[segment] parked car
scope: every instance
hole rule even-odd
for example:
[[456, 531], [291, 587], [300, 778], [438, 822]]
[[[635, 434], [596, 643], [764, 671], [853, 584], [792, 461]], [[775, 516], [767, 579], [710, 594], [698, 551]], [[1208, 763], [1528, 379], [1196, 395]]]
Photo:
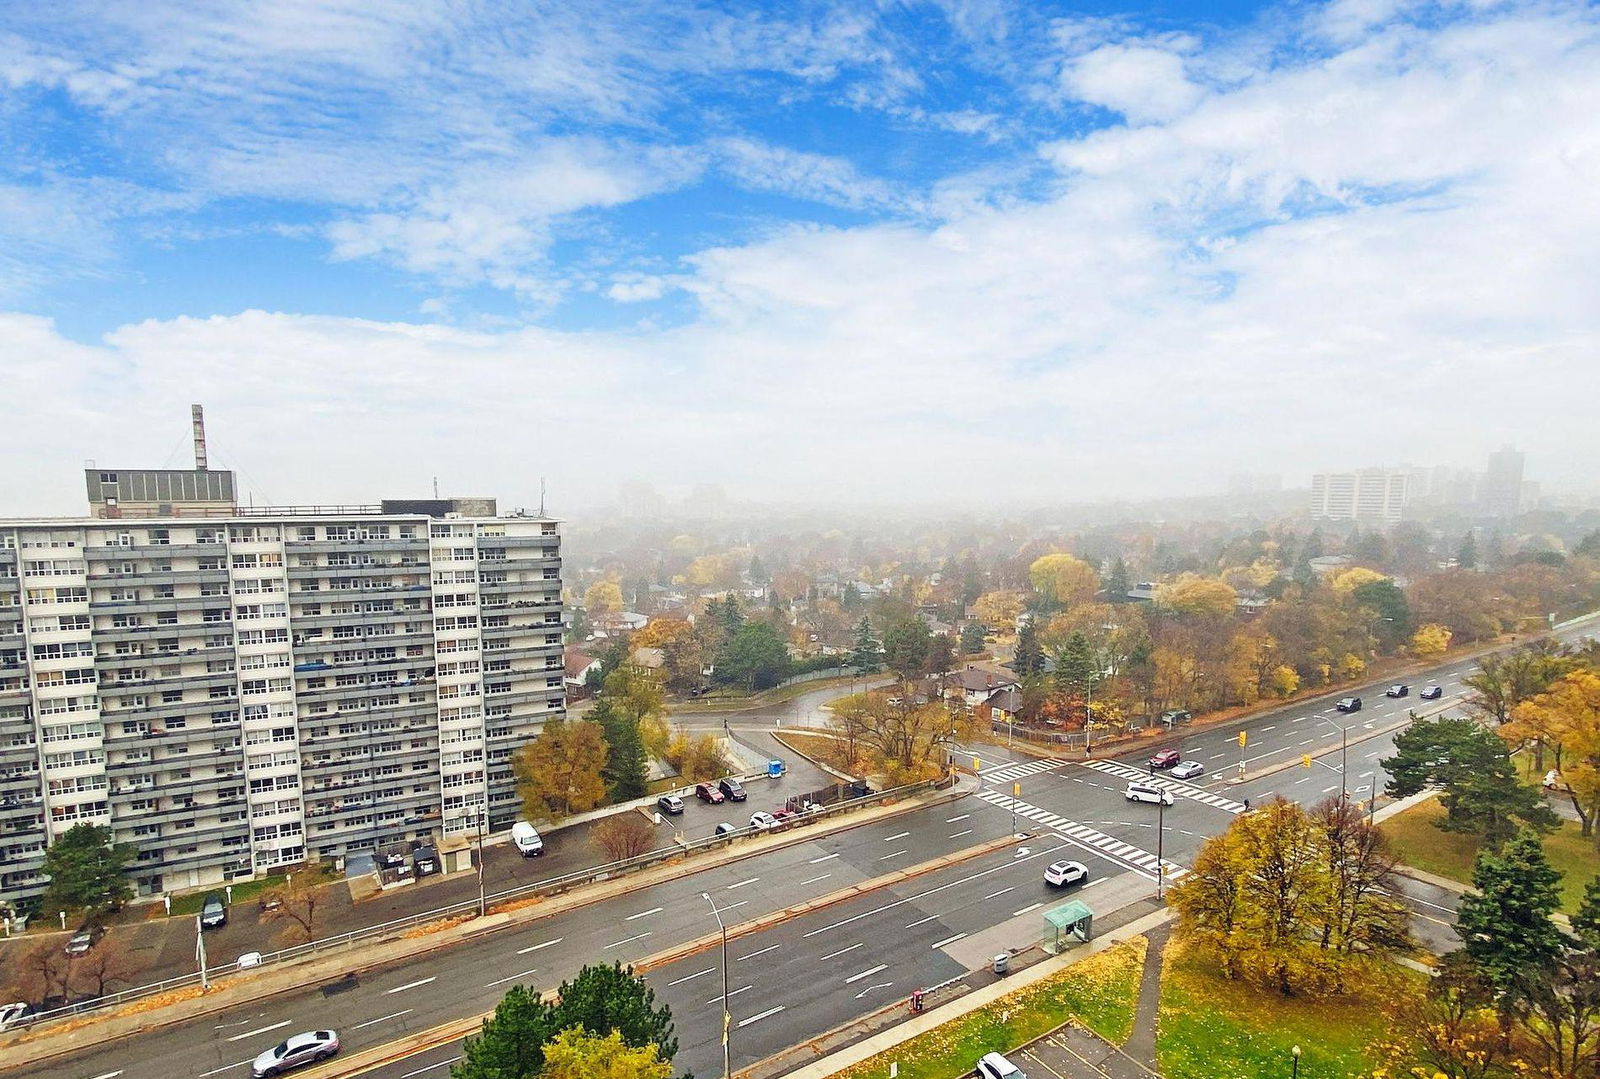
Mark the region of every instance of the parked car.
[[255, 1079], [264, 1079], [306, 1064], [331, 1058], [339, 1051], [340, 1043], [336, 1032], [329, 1030], [315, 1030], [295, 1035], [257, 1056], [252, 1063], [251, 1071]]
[[685, 809], [685, 804], [680, 796], [674, 795], [663, 795], [657, 799], [657, 807], [660, 812], [669, 815], [681, 815]]
[[1074, 861], [1058, 861], [1046, 867], [1044, 878], [1048, 885], [1059, 887], [1087, 882], [1088, 870], [1084, 864]]
[[763, 811], [757, 811], [751, 815], [750, 822], [751, 827], [764, 830], [773, 828], [777, 823], [777, 819], [773, 814]]
[[89, 952], [104, 934], [104, 928], [98, 925], [90, 925], [82, 928], [70, 938], [65, 947], [66, 954], [70, 956], [81, 956]]
[[1403, 698], [1408, 696], [1410, 691], [1409, 686], [1404, 684], [1395, 684], [1387, 688], [1384, 695], [1389, 698]]
[[1441, 699], [1443, 692], [1442, 687], [1437, 684], [1429, 684], [1422, 689], [1419, 694], [1420, 699], [1430, 700]]
[[984, 1055], [979, 1061], [975, 1070], [976, 1079], [1028, 1079], [1024, 1073], [1001, 1054], [992, 1052]]
[[1189, 760], [1181, 762], [1172, 768], [1170, 773], [1174, 778], [1185, 779], [1193, 778], [1202, 775], [1205, 771], [1204, 765], [1200, 761]]
[[511, 828], [510, 835], [513, 846], [524, 857], [535, 857], [544, 853], [544, 845], [541, 837], [533, 825], [524, 821], [517, 821]]
[[1542, 786], [1548, 790], [1564, 789], [1564, 785], [1559, 770], [1552, 768], [1545, 773], [1542, 782]]
[[726, 777], [718, 781], [717, 787], [728, 800], [734, 802], [744, 802], [747, 797], [746, 792], [739, 780], [733, 777]]
[[227, 923], [227, 909], [222, 894], [213, 892], [207, 895], [203, 902], [200, 915], [200, 922], [202, 929], [220, 928]]
[[1181, 724], [1188, 723], [1192, 717], [1191, 711], [1183, 709], [1175, 709], [1162, 712], [1161, 720], [1168, 728]]
[[733, 834], [739, 830], [730, 823], [723, 822], [717, 824], [714, 830], [714, 835], [719, 838]]
[[710, 783], [698, 783], [694, 789], [695, 796], [700, 800], [709, 804], [720, 804], [724, 802], [726, 797], [719, 787]]
[[39, 1009], [35, 1005], [24, 1002], [8, 1003], [0, 1006], [0, 1030], [4, 1030], [21, 1025]]
[[1358, 697], [1347, 697], [1339, 700], [1336, 704], [1336, 710], [1342, 713], [1352, 713], [1361, 710], [1362, 706], [1362, 700]]
[[799, 818], [800, 814], [794, 810], [787, 808], [773, 811], [772, 816], [776, 825], [784, 825], [792, 823]]
[[1129, 801], [1170, 806], [1174, 804], [1173, 796], [1169, 791], [1151, 784], [1134, 781], [1129, 781], [1125, 790], [1125, 799]]
[[1149, 765], [1154, 768], [1165, 769], [1173, 767], [1181, 762], [1181, 753], [1174, 749], [1157, 752], [1149, 758]]

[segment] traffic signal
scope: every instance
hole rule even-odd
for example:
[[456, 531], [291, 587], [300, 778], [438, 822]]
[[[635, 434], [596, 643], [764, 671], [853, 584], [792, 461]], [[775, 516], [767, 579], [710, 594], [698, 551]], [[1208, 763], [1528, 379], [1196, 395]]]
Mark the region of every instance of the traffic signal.
[[1246, 730], [1239, 730], [1237, 737], [1238, 743], [1241, 748], [1246, 746], [1248, 738]]
[[1304, 754], [1302, 757], [1302, 766], [1308, 769], [1312, 767], [1312, 757], [1308, 754]]
[[1020, 782], [1014, 782], [1012, 788], [1014, 797], [1020, 797], [1021, 789]]

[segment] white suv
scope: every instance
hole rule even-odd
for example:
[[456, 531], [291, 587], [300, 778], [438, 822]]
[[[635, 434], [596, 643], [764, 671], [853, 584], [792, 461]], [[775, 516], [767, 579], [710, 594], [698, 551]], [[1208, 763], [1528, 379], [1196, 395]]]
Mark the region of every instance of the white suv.
[[1174, 802], [1172, 794], [1168, 791], [1150, 784], [1134, 781], [1130, 781], [1127, 786], [1124, 793], [1127, 801], [1173, 806]]

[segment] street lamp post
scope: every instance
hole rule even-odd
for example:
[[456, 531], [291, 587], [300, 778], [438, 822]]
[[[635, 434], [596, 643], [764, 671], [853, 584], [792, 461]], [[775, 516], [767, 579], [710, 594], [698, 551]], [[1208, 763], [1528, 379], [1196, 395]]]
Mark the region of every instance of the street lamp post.
[[730, 1047], [731, 1017], [729, 1011], [729, 990], [727, 954], [727, 931], [719, 910], [708, 892], [703, 892], [702, 897], [707, 900], [716, 919], [721, 936], [721, 959], [723, 1019], [722, 1025], [723, 1071], [724, 1079], [731, 1079], [731, 1052]]
[[1297, 1079], [1298, 1071], [1298, 1066], [1301, 1054], [1301, 1050], [1297, 1043], [1291, 1047], [1292, 1065], [1292, 1079]]
[[1164, 812], [1166, 801], [1165, 795], [1158, 799], [1157, 870], [1157, 898], [1158, 902], [1162, 901], [1165, 871], [1164, 862]]
[[478, 812], [477, 817], [478, 826], [476, 841], [476, 851], [478, 898], [478, 917], [483, 918], [486, 913], [486, 906], [483, 849], [484, 829], [487, 815], [485, 807]]

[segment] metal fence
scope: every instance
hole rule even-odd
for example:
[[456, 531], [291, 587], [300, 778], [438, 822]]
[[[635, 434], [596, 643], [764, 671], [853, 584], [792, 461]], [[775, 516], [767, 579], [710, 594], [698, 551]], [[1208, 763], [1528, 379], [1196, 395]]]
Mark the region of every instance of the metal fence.
[[[596, 883], [628, 874], [669, 859], [729, 845], [737, 839], [796, 828], [888, 800], [926, 792], [942, 785], [944, 781], [931, 780], [878, 792], [826, 806], [784, 820], [769, 828], [748, 826], [723, 835], [689, 839], [627, 859], [485, 895], [486, 912], [503, 903], [532, 897], [557, 895], [583, 884]], [[259, 962], [242, 969], [237, 960], [209, 967], [206, 976], [211, 981], [237, 972], [329, 953], [359, 942], [377, 942], [435, 922], [478, 915], [479, 901], [473, 898], [410, 916], [263, 954]], [[141, 999], [202, 984], [199, 971], [183, 976], [150, 983], [38, 1013], [7, 1029], [31, 1027], [114, 1007]]]

